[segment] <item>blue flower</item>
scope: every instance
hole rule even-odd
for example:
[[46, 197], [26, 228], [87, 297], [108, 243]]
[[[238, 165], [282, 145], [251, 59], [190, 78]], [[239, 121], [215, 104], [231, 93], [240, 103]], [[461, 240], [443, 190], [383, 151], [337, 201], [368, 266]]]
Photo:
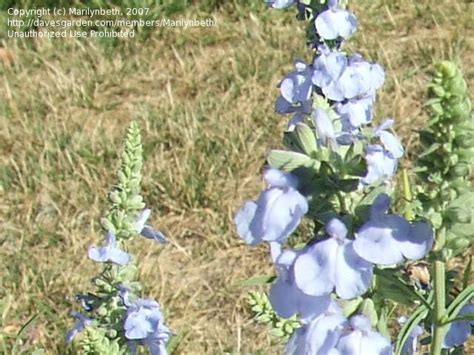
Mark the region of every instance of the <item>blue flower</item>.
[[124, 265], [128, 263], [130, 259], [129, 254], [117, 247], [116, 238], [114, 234], [108, 231], [106, 239], [106, 245], [102, 247], [93, 247], [89, 248], [88, 254], [89, 258], [97, 262], [112, 262], [119, 265]]
[[68, 332], [65, 338], [66, 342], [70, 343], [78, 333], [83, 331], [86, 327], [92, 323], [92, 319], [89, 318], [77, 312], [72, 312], [71, 315], [78, 320], [76, 322], [72, 329]]
[[[325, 96], [332, 101], [341, 102], [348, 99], [356, 101], [360, 99], [369, 99], [372, 104], [375, 99], [375, 92], [382, 86], [385, 77], [382, 67], [377, 64], [372, 64], [366, 61], [360, 55], [355, 54], [348, 58], [345, 53], [335, 50], [331, 51], [327, 46], [322, 45], [318, 47], [319, 54], [316, 58], [313, 64], [313, 71], [312, 81], [314, 85], [320, 87]], [[367, 106], [366, 102], [363, 103]]]
[[307, 113], [311, 111], [311, 96], [313, 88], [312, 80], [313, 70], [311, 65], [308, 65], [304, 62], [300, 60], [296, 60], [294, 63], [296, 70], [290, 73], [280, 82], [279, 87], [281, 92], [281, 96], [278, 99], [275, 107], [277, 112], [281, 113], [306, 112]]
[[359, 296], [366, 292], [371, 282], [373, 270], [373, 265], [359, 256], [353, 249], [353, 241], [346, 239], [348, 232], [345, 225], [339, 219], [333, 219], [326, 225], [326, 230], [329, 237], [328, 239], [318, 242], [306, 248], [296, 259], [294, 265], [295, 282], [301, 291], [308, 295], [315, 296], [320, 296], [331, 293], [334, 288], [337, 295], [342, 298], [349, 299]]
[[326, 40], [333, 40], [341, 37], [346, 39], [356, 31], [357, 27], [357, 19], [353, 14], [345, 10], [337, 9], [334, 5], [333, 7], [319, 14], [316, 18], [315, 23], [316, 29], [320, 37]]
[[137, 344], [142, 344], [148, 346], [152, 354], [157, 355], [167, 355], [166, 345], [171, 335], [169, 328], [164, 325], [164, 318], [161, 312], [159, 304], [155, 301], [150, 299], [138, 299], [132, 303], [129, 302], [127, 293], [122, 297], [127, 301], [123, 303], [127, 306], [127, 312], [124, 324], [125, 337], [130, 340], [129, 345], [131, 349], [132, 353], [136, 353]]
[[341, 120], [349, 123], [346, 126], [353, 128], [358, 128], [371, 122], [373, 115], [373, 104], [374, 104], [372, 96], [366, 96], [359, 99], [348, 100], [343, 103], [338, 103], [335, 107], [337, 113], [341, 116]]
[[386, 338], [379, 333], [372, 330], [370, 322], [365, 316], [358, 315], [352, 317], [350, 320], [351, 332], [342, 336], [339, 340], [336, 348], [339, 352], [336, 354], [353, 355], [389, 355], [393, 354], [390, 340]]
[[402, 157], [404, 153], [403, 147], [399, 139], [393, 134], [389, 130], [392, 126], [395, 120], [392, 119], [387, 119], [374, 130], [375, 135], [379, 137], [386, 150], [394, 157], [392, 158], [398, 159]]
[[308, 203], [305, 197], [296, 190], [297, 182], [296, 178], [291, 174], [282, 172], [276, 169], [270, 169], [265, 172], [264, 177], [269, 186], [265, 191], [263, 191], [256, 202], [251, 201], [247, 201], [241, 209], [237, 213], [234, 220], [236, 224], [238, 234], [248, 244], [254, 245], [264, 241], [283, 243], [296, 228], [299, 224], [302, 218], [308, 211]]
[[333, 124], [328, 114], [324, 109], [317, 107], [313, 112], [313, 119], [317, 134], [319, 139], [323, 145], [328, 146], [332, 143], [332, 144], [336, 144], [336, 136]]
[[163, 233], [157, 230], [153, 229], [154, 228], [146, 223], [151, 213], [151, 209], [143, 209], [139, 214], [135, 222], [135, 230], [139, 233], [144, 237], [148, 239], [154, 240], [162, 244], [164, 244], [167, 242]]
[[325, 313], [312, 319], [309, 323], [304, 324], [294, 332], [285, 348], [285, 354], [293, 355], [308, 354], [329, 355], [333, 351], [338, 341], [344, 330], [348, 325], [348, 320], [342, 314], [341, 310], [333, 300]]
[[[474, 326], [474, 321], [464, 320], [466, 321], [456, 321], [449, 324], [447, 332], [443, 341], [442, 348], [450, 348], [462, 345], [471, 335], [471, 327]], [[463, 306], [457, 316], [464, 316], [469, 314], [474, 315], [474, 304], [467, 304]]]
[[390, 197], [382, 193], [376, 198], [371, 207], [370, 214], [370, 218], [359, 230], [356, 234], [356, 239], [353, 244], [354, 249], [357, 254], [366, 260], [376, 264], [385, 265], [396, 264], [402, 262], [404, 258], [414, 260], [424, 257], [432, 247], [433, 243], [433, 232], [431, 226], [425, 222], [417, 222], [410, 224], [406, 219], [399, 215], [387, 214], [390, 204]]
[[305, 294], [299, 289], [295, 283], [293, 264], [300, 251], [290, 250], [284, 250], [276, 259], [276, 266], [279, 276], [276, 282], [271, 286], [269, 298], [273, 308], [280, 317], [287, 318], [299, 313], [301, 321], [308, 321], [318, 316], [327, 311], [331, 301], [329, 295], [317, 296], [312, 296]]
[[375, 91], [381, 87], [384, 81], [385, 76], [382, 67], [377, 64], [372, 64], [364, 60], [362, 56], [358, 54], [353, 54], [348, 60], [348, 64], [344, 72], [339, 79], [338, 84], [346, 99], [352, 99], [375, 95]]
[[394, 174], [397, 168], [398, 160], [391, 154], [381, 146], [376, 144], [374, 145], [368, 145], [366, 148], [364, 159], [365, 158], [367, 166], [367, 174], [361, 180], [362, 185], [370, 185], [378, 181], [385, 181], [391, 178]]
[[281, 9], [286, 8], [294, 4], [295, 4], [296, 1], [294, 0], [265, 0], [266, 3], [270, 6], [277, 9]]
[[325, 44], [318, 47], [320, 55], [315, 58], [313, 66], [313, 73], [312, 80], [313, 84], [319, 87], [327, 98], [334, 101], [343, 101], [345, 97], [343, 92], [338, 83], [338, 81], [346, 69], [348, 62], [346, 55], [344, 53], [337, 51], [331, 51]]

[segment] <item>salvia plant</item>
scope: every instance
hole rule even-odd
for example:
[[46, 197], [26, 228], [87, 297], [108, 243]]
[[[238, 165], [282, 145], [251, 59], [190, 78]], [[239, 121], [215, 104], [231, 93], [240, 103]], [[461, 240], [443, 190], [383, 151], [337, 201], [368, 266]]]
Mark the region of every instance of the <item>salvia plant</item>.
[[135, 354], [140, 346], [146, 346], [151, 354], [160, 355], [167, 354], [166, 346], [172, 334], [164, 322], [163, 314], [159, 303], [152, 299], [139, 298], [142, 286], [137, 277], [137, 260], [127, 252], [127, 242], [139, 235], [159, 243], [166, 243], [164, 235], [146, 223], [151, 211], [145, 207], [140, 191], [142, 160], [142, 147], [139, 126], [133, 122], [129, 127], [125, 141], [121, 165], [117, 175], [118, 182], [109, 194], [110, 210], [101, 221], [104, 239], [100, 246], [91, 246], [88, 251], [88, 258], [100, 264], [103, 270], [91, 280], [95, 288], [93, 292], [77, 295], [76, 299], [80, 304], [83, 310], [71, 313], [76, 322], [66, 336], [66, 341], [71, 342], [79, 334], [77, 348], [84, 354]]
[[[423, 344], [430, 347], [431, 354], [461, 354], [474, 324], [474, 285], [469, 284], [470, 262], [463, 273], [446, 268], [450, 259], [468, 250], [474, 236], [474, 190], [470, 181], [474, 156], [474, 124], [464, 79], [454, 64], [447, 62], [438, 63], [429, 89], [432, 118], [420, 132], [423, 149], [414, 169], [417, 175], [404, 171], [402, 188], [397, 188], [395, 177], [399, 160], [405, 155], [404, 148], [393, 130], [394, 120], [390, 118], [374, 121], [376, 94], [383, 84], [385, 77], [382, 65], [368, 61], [361, 54], [344, 52], [344, 43], [357, 29], [358, 21], [343, 1], [297, 0], [265, 0], [274, 9], [296, 8], [298, 20], [306, 22], [306, 38], [309, 49], [310, 60], [295, 59], [293, 71], [287, 74], [278, 85], [280, 94], [275, 103], [275, 111], [290, 118], [283, 140], [286, 149], [270, 151], [264, 176], [267, 187], [255, 201], [247, 201], [235, 215], [235, 224], [240, 238], [249, 245], [268, 244], [277, 275], [256, 277], [245, 284], [271, 283], [268, 296], [258, 292], [250, 292], [250, 305], [257, 319], [271, 327], [272, 333], [284, 339], [286, 354], [415, 354]], [[303, 231], [295, 240], [290, 238], [304, 219], [312, 229], [301, 244]]]

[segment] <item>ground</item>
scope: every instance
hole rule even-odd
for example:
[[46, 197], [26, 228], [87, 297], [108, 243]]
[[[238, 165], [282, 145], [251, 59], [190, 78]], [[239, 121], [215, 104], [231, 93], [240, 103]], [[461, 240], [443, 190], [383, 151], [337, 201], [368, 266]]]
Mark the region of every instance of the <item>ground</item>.
[[[77, 306], [73, 298], [78, 292], [91, 290], [90, 279], [99, 269], [85, 257], [87, 248], [101, 239], [99, 220], [107, 208], [106, 195], [114, 181], [121, 144], [128, 122], [136, 119], [142, 127], [145, 159], [143, 193], [148, 206], [153, 209], [151, 222], [166, 234], [170, 243], [163, 248], [137, 239], [131, 249], [140, 260], [141, 278], [146, 286], [144, 296], [156, 298], [162, 304], [169, 328], [183, 336], [177, 354], [251, 353], [260, 350], [265, 354], [276, 354], [281, 347], [262, 326], [252, 321], [246, 302], [247, 288], [237, 285], [240, 280], [259, 274], [271, 274], [272, 268], [266, 247], [248, 247], [238, 239], [232, 221], [234, 213], [246, 199], [254, 199], [262, 188], [261, 171], [267, 150], [279, 146], [287, 120], [273, 113], [273, 104], [278, 92], [276, 85], [284, 74], [291, 70], [294, 58], [310, 59], [312, 54], [305, 48], [303, 27], [294, 18], [294, 12], [273, 11], [260, 4], [244, 5], [242, 0], [223, 2], [207, 0], [170, 14], [173, 18], [215, 18], [217, 26], [205, 28], [164, 28], [142, 33], [134, 40], [114, 41], [74, 39], [12, 40], [1, 34], [0, 71], [0, 218], [2, 226], [0, 233], [0, 344], [0, 352], [8, 352], [12, 343], [11, 336], [36, 315], [17, 350], [29, 354], [34, 347], [43, 347], [48, 354], [66, 354], [63, 336], [72, 323], [68, 313]], [[416, 147], [416, 131], [428, 117], [423, 107], [429, 71], [434, 60], [453, 59], [459, 62], [473, 94], [474, 3], [467, 1], [435, 0], [349, 1], [359, 20], [359, 29], [345, 48], [349, 51], [357, 51], [384, 66], [387, 78], [378, 102], [376, 118], [393, 117], [408, 154], [402, 165], [407, 167]]]

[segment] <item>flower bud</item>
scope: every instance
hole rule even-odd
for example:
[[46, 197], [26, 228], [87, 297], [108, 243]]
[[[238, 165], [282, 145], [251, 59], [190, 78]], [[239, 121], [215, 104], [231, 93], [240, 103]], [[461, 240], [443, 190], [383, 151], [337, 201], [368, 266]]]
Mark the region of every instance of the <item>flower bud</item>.
[[434, 95], [440, 97], [444, 97], [446, 93], [446, 92], [442, 86], [438, 85], [434, 85], [430, 87], [430, 92]]
[[454, 236], [453, 238], [448, 239], [447, 246], [448, 248], [453, 250], [456, 254], [465, 250], [470, 246], [471, 242], [468, 238], [458, 237]]
[[448, 92], [453, 95], [462, 96], [466, 96], [467, 86], [461, 74], [459, 73], [447, 82], [445, 87]]
[[121, 203], [121, 199], [120, 196], [119, 191], [115, 190], [109, 194], [109, 200], [113, 203], [117, 204]]
[[98, 315], [102, 316], [102, 317], [107, 315], [108, 313], [108, 311], [106, 307], [102, 306], [100, 307], [96, 310], [96, 311]]
[[440, 192], [440, 196], [442, 200], [446, 201], [450, 201], [454, 200], [457, 196], [457, 193], [455, 189], [448, 188], [446, 189], [442, 189]]
[[444, 113], [443, 106], [439, 103], [434, 103], [430, 105], [432, 112], [436, 115], [442, 115]]
[[471, 174], [471, 166], [465, 162], [461, 162], [451, 168], [450, 173], [455, 177], [465, 177]]
[[455, 64], [449, 61], [443, 61], [436, 64], [435, 63], [435, 68], [437, 72], [441, 73], [442, 76], [447, 78], [451, 78], [455, 76], [458, 72], [457, 68]]
[[466, 119], [469, 117], [471, 110], [471, 105], [469, 99], [465, 98], [464, 99], [449, 107], [448, 112], [449, 113], [451, 114], [452, 118], [462, 120]]
[[449, 207], [445, 210], [444, 215], [444, 217], [455, 223], [470, 223], [472, 218], [472, 213], [471, 206], [467, 206], [464, 208], [455, 206], [453, 207]]
[[[448, 163], [449, 166], [454, 166], [459, 163], [459, 158], [457, 154], [453, 154], [449, 156]], [[451, 151], [451, 146], [449, 143], [449, 150], [444, 150], [448, 153], [452, 152]]]

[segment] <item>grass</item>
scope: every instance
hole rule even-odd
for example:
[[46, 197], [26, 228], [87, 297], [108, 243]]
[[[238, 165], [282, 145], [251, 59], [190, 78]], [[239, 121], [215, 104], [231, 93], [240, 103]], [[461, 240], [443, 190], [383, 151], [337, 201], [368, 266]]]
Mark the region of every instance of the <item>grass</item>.
[[[273, 272], [265, 247], [251, 248], [243, 245], [236, 236], [232, 221], [233, 215], [245, 199], [254, 198], [262, 188], [260, 172], [269, 147], [278, 147], [287, 119], [279, 117], [271, 111], [277, 94], [276, 85], [284, 73], [290, 71], [293, 58], [311, 58], [304, 46], [304, 32], [291, 13], [271, 11], [260, 5], [243, 5], [242, 1], [193, 3], [173, 16], [190, 18], [213, 16], [217, 21], [217, 27], [184, 29], [163, 27], [135, 40], [110, 42], [74, 39], [2, 40], [0, 72], [0, 195], [0, 259], [3, 267], [0, 277], [0, 353], [10, 351], [14, 335], [30, 320], [15, 353], [30, 353], [34, 347], [43, 347], [48, 354], [66, 354], [63, 336], [72, 323], [67, 313], [76, 305], [72, 296], [81, 291], [90, 290], [89, 277], [98, 270], [86, 257], [86, 248], [99, 240], [99, 219], [106, 208], [105, 197], [114, 179], [120, 145], [129, 121], [135, 119], [142, 125], [145, 147], [145, 162], [143, 192], [148, 205], [153, 209], [152, 222], [169, 236], [170, 244], [162, 249], [141, 241], [132, 246], [141, 261], [141, 277], [146, 286], [144, 295], [158, 299], [164, 308], [169, 326], [183, 337], [178, 349], [179, 354], [278, 352], [279, 343], [251, 319], [245, 301], [247, 289], [237, 286], [238, 281], [255, 275]], [[460, 1], [375, 0], [352, 2], [361, 27], [347, 47], [382, 63], [386, 69], [387, 79], [379, 100], [377, 117], [396, 117], [398, 130], [411, 158], [417, 139], [414, 131], [426, 118], [423, 105], [427, 75], [433, 60], [454, 58], [461, 64], [472, 92], [474, 81], [472, 52], [474, 46], [473, 3]]]

